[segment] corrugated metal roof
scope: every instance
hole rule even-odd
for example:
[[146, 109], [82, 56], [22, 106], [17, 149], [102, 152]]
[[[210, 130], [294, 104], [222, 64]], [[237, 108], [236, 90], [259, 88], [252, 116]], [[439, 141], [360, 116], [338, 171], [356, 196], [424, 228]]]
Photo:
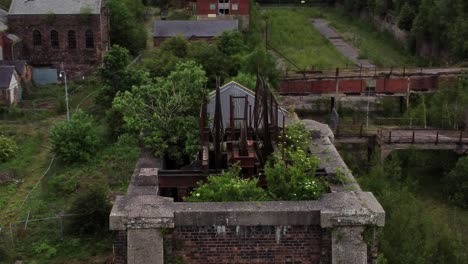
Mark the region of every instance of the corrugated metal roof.
[[223, 31], [236, 30], [240, 27], [239, 26], [238, 20], [171, 20], [159, 20], [154, 22], [153, 27], [153, 37], [174, 37], [180, 35], [186, 37], [213, 37], [221, 35]]
[[9, 88], [11, 80], [12, 77], [15, 69], [15, 66], [0, 66], [0, 89], [5, 89]]
[[9, 14], [12, 15], [17, 15], [24, 14], [28, 15], [43, 14], [79, 14], [85, 10], [90, 12], [92, 14], [100, 14], [101, 0], [13, 0], [11, 4]]

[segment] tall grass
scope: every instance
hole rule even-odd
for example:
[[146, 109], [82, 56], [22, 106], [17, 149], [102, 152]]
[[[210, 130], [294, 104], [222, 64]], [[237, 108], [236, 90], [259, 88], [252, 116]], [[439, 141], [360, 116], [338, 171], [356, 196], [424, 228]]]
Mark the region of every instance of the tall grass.
[[[326, 69], [350, 66], [353, 64], [346, 58], [326, 39], [317, 31], [314, 28], [310, 19], [313, 14], [319, 14], [317, 9], [278, 8], [264, 9], [265, 15], [269, 22], [269, 44], [272, 46], [296, 64], [303, 69]], [[290, 70], [297, 70], [291, 65], [287, 65]]]
[[[374, 64], [380, 67], [405, 66], [424, 66], [428, 62], [417, 56], [411, 55], [409, 51], [405, 49], [405, 43], [400, 43], [388, 32], [380, 32], [373, 23], [367, 20], [360, 19], [350, 15], [340, 8], [324, 8], [320, 10], [320, 15], [329, 21], [331, 26], [335, 28], [343, 37], [349, 43], [360, 50], [360, 58], [369, 60]], [[311, 10], [312, 14], [318, 12]]]

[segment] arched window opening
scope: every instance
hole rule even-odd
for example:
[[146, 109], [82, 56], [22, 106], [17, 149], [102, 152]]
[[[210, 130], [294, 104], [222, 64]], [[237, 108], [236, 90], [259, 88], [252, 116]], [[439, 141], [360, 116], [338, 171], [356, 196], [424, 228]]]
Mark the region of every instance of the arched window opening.
[[33, 45], [36, 46], [40, 46], [42, 45], [42, 41], [41, 34], [38, 30], [34, 30], [33, 33]]
[[59, 35], [57, 31], [56, 30], [52, 30], [50, 35], [51, 43], [51, 47], [54, 48], [59, 48]]
[[92, 31], [91, 30], [87, 30], [85, 34], [86, 46], [86, 48], [94, 48], [94, 36]]
[[76, 47], [76, 36], [75, 31], [71, 30], [69, 31], [68, 32], [68, 48], [73, 49], [77, 48]]

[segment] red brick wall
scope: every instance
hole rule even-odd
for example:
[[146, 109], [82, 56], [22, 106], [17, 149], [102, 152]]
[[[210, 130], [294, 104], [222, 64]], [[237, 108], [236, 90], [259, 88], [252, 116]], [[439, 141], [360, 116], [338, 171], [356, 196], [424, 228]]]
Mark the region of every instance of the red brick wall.
[[[217, 14], [218, 12], [218, 6], [219, 0], [197, 0], [196, 9], [196, 14], [199, 15]], [[249, 15], [249, 0], [230, 0], [230, 15]], [[232, 4], [238, 4], [238, 10], [233, 10], [232, 8]], [[216, 4], [216, 6], [215, 10], [210, 10], [210, 4]]]
[[114, 264], [126, 264], [127, 262], [126, 260], [127, 256], [126, 251], [127, 253], [127, 236], [126, 231], [117, 231], [115, 235], [115, 241], [114, 245], [115, 255]]
[[[107, 50], [109, 42], [108, 35], [108, 27], [107, 10], [104, 6], [102, 10], [103, 15], [91, 15], [87, 21], [84, 20], [82, 15], [54, 15], [53, 19], [50, 15], [9, 15], [9, 31], [18, 36], [22, 39], [22, 52], [20, 59], [24, 59], [34, 66], [59, 66], [62, 61], [70, 76], [77, 75], [92, 73], [101, 62], [104, 54]], [[50, 44], [50, 34], [51, 30], [56, 30], [59, 34], [59, 49], [52, 48]], [[85, 43], [85, 31], [92, 30], [94, 34], [94, 48], [86, 48]], [[72, 49], [68, 48], [68, 30], [74, 30], [76, 35], [76, 49]], [[42, 38], [42, 46], [39, 48], [33, 46], [33, 30], [40, 31]]]
[[244, 227], [226, 226], [224, 232], [218, 234], [216, 227], [176, 227], [174, 231], [164, 236], [165, 250], [165, 259], [170, 260], [178, 259], [185, 263], [201, 263], [205, 264], [214, 263], [300, 263], [304, 264], [311, 263], [329, 263], [331, 243], [330, 236], [327, 231], [322, 230], [319, 226], [297, 226], [281, 227], [269, 226], [260, 226]]

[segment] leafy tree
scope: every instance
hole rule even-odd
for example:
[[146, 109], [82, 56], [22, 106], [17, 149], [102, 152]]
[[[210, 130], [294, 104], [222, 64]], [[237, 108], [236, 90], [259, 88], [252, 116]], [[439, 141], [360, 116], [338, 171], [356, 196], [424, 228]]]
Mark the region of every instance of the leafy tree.
[[250, 179], [243, 179], [240, 177], [241, 169], [239, 166], [233, 166], [228, 171], [224, 172], [220, 175], [213, 175], [209, 176], [206, 183], [201, 183], [192, 191], [190, 196], [184, 199], [189, 202], [219, 202], [242, 201], [264, 201], [269, 199], [266, 191], [258, 186], [258, 179], [254, 178]]
[[319, 198], [326, 190], [326, 184], [323, 179], [315, 178], [315, 171], [320, 161], [315, 157], [309, 156], [306, 152], [301, 149], [294, 150], [286, 148], [285, 151], [285, 161], [278, 153], [274, 155], [273, 161], [265, 166], [265, 174], [268, 185], [268, 189], [274, 200], [314, 200]]
[[195, 61], [202, 66], [206, 73], [209, 79], [209, 83], [212, 88], [216, 85], [216, 77], [223, 79], [229, 76], [231, 71], [234, 71], [234, 74], [237, 74], [237, 69], [231, 69], [237, 65], [231, 62], [229, 58], [220, 51], [219, 51], [217, 47], [213, 45], [210, 45], [203, 41], [191, 43], [189, 50], [189, 58]]
[[230, 81], [234, 81], [254, 91], [256, 86], [257, 77], [255, 75], [243, 73], [244, 72], [240, 72], [236, 75], [238, 76], [228, 78], [225, 82], [225, 84], [229, 83]]
[[87, 189], [77, 193], [72, 202], [71, 206], [67, 212], [69, 214], [76, 214], [76, 216], [70, 218], [70, 223], [66, 227], [67, 233], [77, 235], [98, 235], [107, 232], [108, 228], [108, 222], [111, 206], [107, 196], [107, 189], [101, 185], [96, 184]]
[[15, 155], [18, 150], [17, 144], [16, 143], [14, 139], [1, 135], [0, 136], [0, 162], [4, 162], [10, 159]]
[[400, 28], [408, 31], [411, 30], [413, 21], [415, 17], [415, 13], [412, 7], [407, 3], [405, 3], [402, 8], [399, 15], [398, 20], [398, 27]]
[[80, 110], [72, 115], [70, 121], [60, 121], [53, 126], [50, 133], [50, 138], [52, 145], [52, 152], [57, 155], [58, 158], [67, 163], [83, 162], [91, 159], [99, 149], [101, 142], [100, 132], [92, 117]]
[[109, 10], [110, 16], [110, 35], [111, 43], [119, 45], [128, 49], [132, 55], [136, 55], [147, 46], [146, 45], [147, 35], [143, 20], [144, 14], [144, 7], [141, 1], [123, 0], [108, 0], [106, 4]]
[[276, 61], [272, 55], [267, 51], [263, 49], [256, 49], [251, 53], [247, 55], [244, 62], [241, 70], [246, 73], [254, 75], [258, 73], [266, 78], [273, 87], [277, 87], [279, 83], [279, 79], [280, 73], [276, 65]]
[[142, 132], [142, 139], [146, 146], [152, 150], [155, 155], [161, 158], [167, 157], [181, 163], [188, 157], [192, 158], [196, 155], [198, 148], [198, 115], [201, 102], [207, 95], [206, 83], [207, 79], [201, 67], [191, 60], [177, 64], [176, 69], [166, 78], [158, 78], [156, 82], [142, 85], [120, 94], [114, 100], [113, 107], [123, 113], [126, 128], [137, 133]]
[[216, 40], [215, 42], [218, 49], [219, 50], [224, 54], [228, 56], [232, 56], [244, 52], [246, 47], [245, 46], [242, 35], [239, 31], [224, 31]]
[[371, 190], [377, 197], [379, 201], [385, 209], [386, 213], [386, 224], [380, 237], [379, 250], [387, 259], [389, 263], [465, 263], [467, 258], [463, 256], [463, 245], [460, 239], [452, 229], [448, 223], [430, 213], [426, 206], [413, 195], [406, 183], [401, 181], [401, 177], [394, 174], [401, 174], [401, 168], [398, 160], [393, 160], [382, 165], [381, 162], [376, 160], [370, 170], [365, 176], [360, 178], [360, 184], [364, 189]]
[[151, 77], [163, 77], [168, 75], [174, 70], [176, 65], [183, 60], [175, 55], [171, 52], [165, 52], [159, 49], [153, 49], [144, 56], [140, 65], [143, 69], [149, 73]]
[[463, 208], [468, 208], [468, 157], [461, 157], [458, 161], [455, 167], [448, 173], [444, 179], [445, 186], [445, 191], [451, 201], [455, 204]]
[[175, 36], [177, 37], [169, 38], [167, 39], [162, 42], [160, 47], [162, 52], [168, 52], [180, 58], [186, 58], [188, 53], [188, 48], [189, 44], [187, 40], [182, 36]]
[[130, 56], [127, 49], [126, 49], [115, 44], [104, 57], [103, 61], [103, 65], [98, 71], [98, 73], [102, 79], [104, 84], [96, 99], [99, 105], [105, 108], [110, 106], [117, 92], [129, 90], [134, 85], [140, 85], [149, 81], [149, 74], [141, 70], [129, 68], [130, 60]]

